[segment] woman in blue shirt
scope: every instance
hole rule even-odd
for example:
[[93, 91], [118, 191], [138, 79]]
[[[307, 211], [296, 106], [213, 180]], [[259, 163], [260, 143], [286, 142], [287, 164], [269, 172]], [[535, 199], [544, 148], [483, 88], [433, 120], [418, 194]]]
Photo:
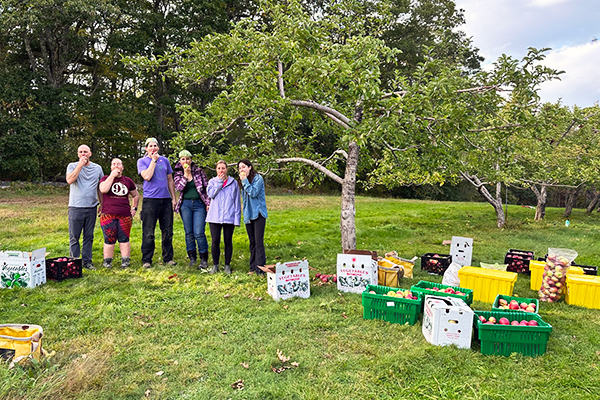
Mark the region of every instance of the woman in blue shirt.
[[250, 161], [246, 159], [242, 159], [238, 163], [239, 174], [242, 188], [243, 210], [244, 221], [249, 238], [250, 258], [250, 270], [249, 275], [255, 273], [261, 275], [266, 274], [258, 267], [263, 267], [266, 262], [266, 257], [264, 245], [264, 236], [267, 214], [264, 180], [261, 175], [256, 172]]

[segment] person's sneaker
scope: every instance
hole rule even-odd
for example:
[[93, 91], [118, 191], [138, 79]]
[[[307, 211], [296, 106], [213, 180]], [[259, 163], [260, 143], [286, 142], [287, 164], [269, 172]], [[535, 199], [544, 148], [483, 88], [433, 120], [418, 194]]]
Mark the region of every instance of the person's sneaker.
[[92, 265], [94, 264], [89, 263], [88, 264], [84, 264], [83, 267], [84, 269], [91, 270], [96, 270], [96, 268]]
[[146, 263], [143, 263], [143, 268], [151, 268], [152, 266], [152, 264], [148, 262], [144, 262]]
[[176, 266], [177, 264], [178, 263], [173, 260], [171, 260], [165, 264], [168, 266]]
[[214, 274], [218, 272], [219, 271], [219, 267], [218, 265], [214, 265], [211, 271], [209, 272], [212, 274]]
[[196, 264], [197, 260], [194, 258], [190, 258], [189, 265], [190, 267], [194, 267]]
[[226, 265], [225, 264], [224, 269], [225, 274], [230, 275], [232, 271], [231, 272], [231, 267], [230, 265]]
[[130, 257], [122, 257], [121, 260], [121, 268], [128, 268], [130, 265]]
[[112, 268], [112, 264], [113, 258], [104, 258], [102, 266], [104, 268]]
[[208, 267], [208, 263], [207, 260], [201, 260], [199, 266], [198, 264], [198, 269], [206, 269]]

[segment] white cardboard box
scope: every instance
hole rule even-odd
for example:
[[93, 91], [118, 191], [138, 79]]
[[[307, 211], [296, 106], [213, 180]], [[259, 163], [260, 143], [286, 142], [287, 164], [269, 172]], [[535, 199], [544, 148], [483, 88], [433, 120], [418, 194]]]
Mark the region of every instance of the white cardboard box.
[[46, 282], [45, 254], [46, 248], [41, 248], [32, 252], [10, 251], [6, 251], [0, 252], [0, 288], [26, 287], [33, 288]]
[[357, 293], [361, 293], [365, 290], [367, 285], [378, 285], [378, 268], [376, 254], [374, 260], [371, 255], [349, 254], [338, 254], [337, 259], [337, 287], [339, 291]]
[[474, 312], [462, 299], [447, 297], [426, 295], [425, 299], [423, 316], [422, 331], [426, 340], [432, 344], [440, 346], [455, 345], [460, 348], [471, 348], [471, 342]]
[[268, 292], [275, 300], [286, 299], [293, 297], [297, 297], [306, 298], [310, 297], [310, 288], [309, 265], [307, 260], [277, 263], [271, 273], [267, 271], [268, 288]]
[[473, 243], [473, 238], [460, 237], [452, 236], [451, 248], [452, 262], [457, 263], [462, 266], [471, 266], [472, 261]]

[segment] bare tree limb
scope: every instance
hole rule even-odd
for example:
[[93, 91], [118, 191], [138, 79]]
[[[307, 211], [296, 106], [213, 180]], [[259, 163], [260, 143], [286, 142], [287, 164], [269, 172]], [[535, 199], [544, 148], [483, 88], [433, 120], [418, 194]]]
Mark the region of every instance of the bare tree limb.
[[477, 129], [469, 129], [466, 131], [471, 132], [482, 132], [500, 129], [504, 129], [516, 127], [520, 127], [523, 125], [519, 124], [505, 124], [505, 125], [489, 127], [485, 128]]
[[279, 59], [278, 61], [278, 81], [279, 89], [281, 97], [285, 99], [285, 95], [283, 77], [283, 66], [281, 61]]
[[341, 185], [343, 184], [343, 179], [339, 176], [334, 173], [320, 164], [312, 160], [304, 158], [298, 157], [291, 158], [280, 158], [275, 161], [279, 163], [294, 162], [298, 162], [306, 164], [316, 169], [324, 174], [333, 180]]
[[292, 105], [310, 108], [317, 110], [326, 114], [329, 114], [334, 117], [342, 123], [342, 127], [346, 129], [350, 128], [351, 120], [347, 117], [341, 113], [334, 109], [317, 103], [313, 101], [294, 100], [290, 100], [290, 104]]
[[332, 159], [338, 154], [341, 154], [346, 160], [348, 157], [348, 155], [346, 151], [342, 149], [338, 149], [332, 153], [328, 158], [321, 162], [320, 163], [321, 165], [325, 165], [328, 161]]

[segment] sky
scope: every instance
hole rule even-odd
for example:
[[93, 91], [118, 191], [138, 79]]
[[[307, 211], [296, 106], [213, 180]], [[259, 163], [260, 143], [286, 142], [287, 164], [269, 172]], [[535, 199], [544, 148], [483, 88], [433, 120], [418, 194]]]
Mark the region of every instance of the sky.
[[561, 80], [543, 83], [539, 93], [543, 102], [555, 102], [560, 99], [563, 104], [569, 106], [589, 107], [600, 100], [600, 0], [454, 0], [458, 7], [465, 11], [466, 24], [459, 27], [479, 50], [479, 54], [485, 58], [482, 68], [486, 69], [503, 54], [519, 59], [526, 55], [529, 47], [542, 48], [551, 48], [542, 64], [553, 69], [566, 71], [560, 76]]

